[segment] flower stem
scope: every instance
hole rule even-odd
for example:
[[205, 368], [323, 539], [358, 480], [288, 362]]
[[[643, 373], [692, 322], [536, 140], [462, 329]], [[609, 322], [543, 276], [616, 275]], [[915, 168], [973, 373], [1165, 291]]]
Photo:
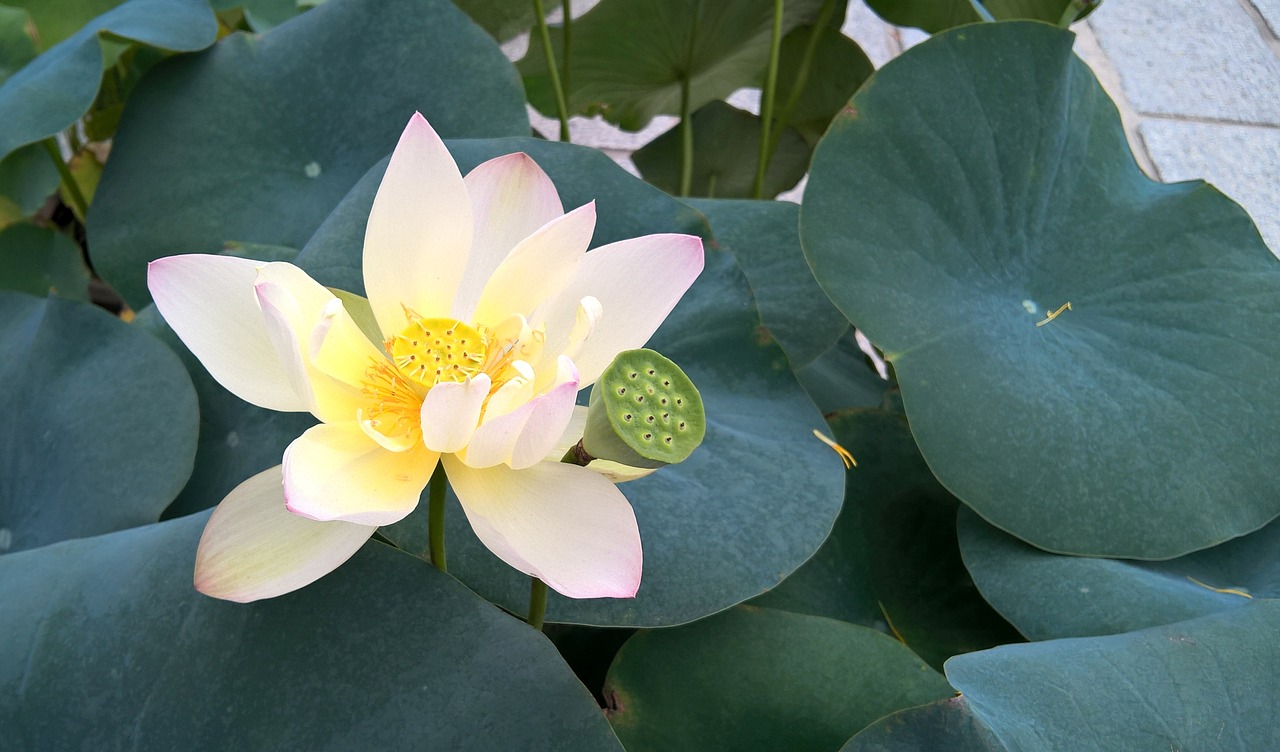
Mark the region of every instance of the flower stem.
[[65, 188], [69, 198], [74, 205], [80, 217], [87, 217], [88, 204], [66, 162], [62, 158], [61, 151], [55, 138], [50, 136], [41, 142], [54, 164], [61, 178], [62, 184]]
[[[562, 13], [563, 17], [562, 28], [563, 49], [562, 58], [562, 88], [566, 93], [571, 90], [570, 83], [570, 65], [572, 36], [571, 32], [572, 26], [572, 0], [562, 0]], [[569, 141], [567, 132], [562, 140]]]
[[445, 541], [445, 528], [446, 494], [448, 483], [443, 464], [441, 461], [436, 467], [430, 480], [429, 489], [429, 543], [430, 557], [433, 564], [442, 571], [447, 571]]
[[692, 179], [693, 155], [693, 129], [689, 110], [691, 78], [686, 74], [681, 81], [680, 129], [681, 149], [679, 195], [683, 197], [690, 194]]
[[531, 577], [530, 602], [527, 621], [529, 625], [540, 631], [543, 627], [547, 603], [548, 591], [547, 585], [537, 577]]
[[752, 194], [755, 199], [762, 198], [769, 155], [770, 131], [773, 118], [774, 101], [776, 94], [784, 4], [784, 0], [774, 0], [774, 12], [768, 68], [762, 96], [761, 117], [762, 128], [758, 156], [758, 161]]
[[790, 123], [791, 118], [807, 85], [821, 37], [834, 12], [835, 0], [825, 0], [816, 18], [788, 97], [771, 128], [768, 148], [767, 161], [771, 161], [776, 151], [782, 133]]
[[[560, 126], [560, 141], [569, 143], [568, 108], [560, 77], [559, 68], [556, 61], [549, 31], [546, 21], [542, 0], [533, 0], [536, 22], [556, 103]], [[566, 32], [569, 20], [566, 14]], [[566, 63], [567, 61], [567, 36], [566, 38]]]
[[1067, 28], [1078, 20], [1096, 5], [1096, 0], [1072, 0], [1068, 4], [1059, 20], [1058, 25], [1063, 28]]

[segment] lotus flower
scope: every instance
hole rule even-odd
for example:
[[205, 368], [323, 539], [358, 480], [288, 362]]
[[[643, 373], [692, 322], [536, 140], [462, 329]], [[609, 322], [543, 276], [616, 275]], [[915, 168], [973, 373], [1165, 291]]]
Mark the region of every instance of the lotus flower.
[[523, 152], [486, 161], [463, 178], [440, 138], [417, 113], [398, 142], [374, 201], [365, 236], [362, 268], [372, 319], [291, 264], [196, 254], [162, 258], [149, 265], [149, 288], [166, 321], [223, 387], [255, 405], [279, 411], [310, 411], [321, 421], [288, 446], [281, 466], [241, 483], [215, 510], [199, 543], [195, 587], [214, 597], [243, 601], [275, 596], [306, 585], [341, 565], [380, 527], [409, 515], [440, 462], [476, 535], [499, 559], [570, 597], [633, 597], [639, 586], [643, 553], [631, 505], [610, 479], [591, 469], [555, 461], [583, 424], [574, 400], [622, 350], [643, 346], [703, 269], [703, 249], [698, 237], [671, 234], [643, 236], [586, 251], [596, 224], [594, 202], [565, 213], [551, 179]]

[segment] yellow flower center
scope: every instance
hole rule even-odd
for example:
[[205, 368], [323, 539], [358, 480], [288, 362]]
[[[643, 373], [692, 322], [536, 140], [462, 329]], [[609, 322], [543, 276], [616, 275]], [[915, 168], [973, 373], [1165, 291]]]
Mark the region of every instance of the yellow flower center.
[[487, 351], [486, 338], [475, 328], [456, 320], [441, 318], [420, 318], [411, 315], [409, 324], [398, 334], [386, 341], [386, 350], [402, 375], [428, 389], [442, 382], [461, 382], [480, 373], [485, 363]]
[[489, 375], [491, 396], [512, 379], [521, 376], [522, 369], [514, 364], [517, 359], [530, 358], [541, 351], [542, 330], [529, 330], [523, 318], [515, 316], [494, 327], [474, 326], [450, 318], [424, 318], [405, 308], [407, 326], [383, 343], [390, 360], [378, 359], [369, 366], [362, 384], [362, 392], [367, 401], [359, 416], [362, 423], [385, 440], [385, 445], [406, 448], [415, 444], [421, 436], [420, 413], [424, 396], [432, 387], [445, 382], [462, 382], [483, 373]]

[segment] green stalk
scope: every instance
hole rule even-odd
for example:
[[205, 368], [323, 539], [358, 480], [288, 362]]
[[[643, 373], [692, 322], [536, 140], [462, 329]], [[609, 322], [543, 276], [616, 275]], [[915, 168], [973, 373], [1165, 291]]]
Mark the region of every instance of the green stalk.
[[[558, 116], [560, 121], [560, 140], [567, 143], [570, 139], [568, 121], [568, 109], [550, 36], [546, 21], [542, 0], [533, 0], [537, 27], [541, 38], [544, 55], [556, 103]], [[566, 16], [566, 30], [568, 20]]]
[[762, 125], [757, 167], [752, 194], [755, 199], [762, 198], [765, 178], [769, 157], [770, 130], [773, 118], [774, 99], [776, 95], [777, 73], [780, 53], [781, 33], [783, 21], [784, 0], [774, 0], [774, 13], [769, 60], [766, 78], [763, 91], [760, 117]]
[[771, 129], [767, 161], [772, 160], [782, 134], [788, 126], [808, 82], [816, 53], [821, 37], [834, 12], [835, 0], [826, 0], [820, 10], [807, 43], [789, 96]]
[[66, 162], [62, 158], [61, 152], [55, 137], [50, 137], [43, 140], [42, 143], [60, 175], [62, 184], [65, 188], [68, 196], [74, 205], [80, 217], [87, 217], [88, 203], [80, 189]]
[[443, 464], [439, 462], [435, 469], [429, 483], [429, 547], [431, 562], [442, 571], [447, 571], [445, 541], [445, 528], [446, 494], [448, 483]]
[[[571, 0], [562, 0], [563, 28], [562, 36], [563, 40], [563, 61], [562, 82], [564, 92], [571, 91], [570, 80], [570, 65], [572, 36], [571, 31], [572, 24], [571, 11]], [[567, 133], [563, 140], [568, 141]]]
[[536, 577], [531, 577], [530, 602], [527, 623], [539, 631], [543, 629], [547, 603], [548, 591], [546, 584]]
[[680, 127], [681, 149], [679, 195], [683, 197], [689, 196], [691, 188], [693, 160], [693, 132], [691, 118], [689, 110], [691, 81], [687, 74], [681, 81]]

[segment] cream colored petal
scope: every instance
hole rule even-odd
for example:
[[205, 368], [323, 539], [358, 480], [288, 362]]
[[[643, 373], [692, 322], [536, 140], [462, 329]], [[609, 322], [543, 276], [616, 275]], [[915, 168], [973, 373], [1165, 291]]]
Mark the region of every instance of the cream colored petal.
[[425, 317], [448, 316], [468, 262], [473, 230], [473, 215], [467, 190], [457, 166], [438, 135], [420, 114], [414, 114], [395, 148], [375, 198], [367, 224], [363, 252], [363, 274], [367, 295], [382, 332], [388, 336], [402, 330], [406, 323], [402, 305]]
[[514, 568], [543, 580], [552, 589], [571, 598], [634, 597], [640, 583], [642, 564], [641, 540], [632, 507], [618, 489], [603, 476], [573, 465], [545, 462], [518, 471], [502, 465], [481, 469], [472, 469], [448, 454], [443, 459], [448, 477], [476, 535], [494, 554]]
[[564, 213], [558, 194], [549, 177], [525, 153], [514, 153], [495, 158], [475, 167], [464, 179], [473, 210], [474, 226], [472, 247], [467, 268], [455, 299], [454, 317], [469, 321], [487, 281], [501, 263], [520, 242], [546, 224]]
[[495, 325], [513, 314], [527, 315], [562, 289], [572, 278], [589, 245], [596, 222], [595, 203], [591, 202], [549, 222], [519, 243], [488, 279], [472, 317], [460, 316], [481, 324]]
[[578, 345], [574, 358], [584, 387], [593, 383], [619, 352], [644, 346], [703, 269], [702, 241], [695, 236], [669, 234], [644, 236], [603, 246], [586, 254], [573, 278], [562, 292], [529, 317], [531, 325], [546, 324], [545, 358], [565, 352], [576, 323], [581, 301], [588, 296], [596, 298], [600, 305], [599, 318], [589, 336]]
[[421, 446], [405, 452], [390, 452], [371, 439], [353, 422], [317, 425], [307, 431], [286, 449], [283, 466], [286, 504], [291, 512], [316, 520], [344, 520], [365, 525], [385, 525], [398, 521], [412, 511], [437, 462], [438, 454]]
[[257, 406], [279, 411], [308, 411], [310, 403], [309, 395], [298, 393], [270, 338], [254, 289], [262, 262], [231, 257], [190, 254], [159, 259], [148, 264], [148, 285], [158, 309], [169, 325], [218, 382], [237, 396]]
[[309, 401], [309, 408], [316, 417], [325, 422], [338, 422], [354, 420], [363, 403], [358, 384], [345, 383], [315, 368], [306, 355], [304, 341], [299, 339], [299, 333], [304, 330], [304, 322], [309, 316], [304, 315], [292, 294], [281, 285], [271, 282], [258, 282], [254, 288], [257, 295], [269, 336], [275, 346], [279, 360], [285, 365], [287, 376], [298, 394], [305, 394]]
[[487, 374], [481, 375], [463, 382], [446, 382], [438, 384], [429, 391], [423, 401], [421, 412], [422, 441], [427, 448], [442, 453], [457, 452], [466, 446], [478, 426], [484, 402], [489, 392], [491, 381]]
[[345, 383], [359, 385], [364, 381], [370, 367], [387, 360], [384, 354], [376, 344], [372, 343], [347, 311], [339, 299], [333, 298], [325, 308], [310, 334], [308, 344], [310, 359], [313, 365], [322, 372]]
[[256, 475], [237, 486], [216, 508], [206, 526], [197, 550], [194, 583], [197, 590], [215, 598], [245, 602], [278, 596], [308, 585], [338, 567], [354, 554], [373, 534], [375, 527], [340, 521], [319, 522], [293, 514], [285, 507], [281, 468], [277, 466]]
[[[561, 358], [557, 368], [559, 372], [552, 388], [520, 405], [513, 410], [490, 419], [486, 409], [486, 417], [459, 457], [468, 465], [474, 468], [488, 467], [502, 463], [518, 468], [527, 467], [543, 460], [549, 448], [559, 440], [571, 418], [577, 391], [577, 372], [569, 358]], [[493, 398], [488, 409], [493, 409]]]

